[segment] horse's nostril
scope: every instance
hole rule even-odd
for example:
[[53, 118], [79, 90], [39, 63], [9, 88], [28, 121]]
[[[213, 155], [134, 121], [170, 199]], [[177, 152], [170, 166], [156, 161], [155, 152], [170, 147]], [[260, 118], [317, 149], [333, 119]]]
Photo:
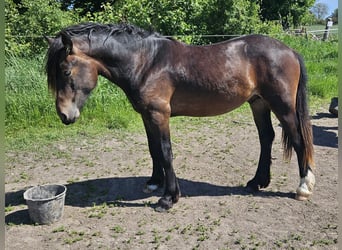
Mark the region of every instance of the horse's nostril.
[[68, 123], [68, 119], [66, 115], [62, 113], [61, 112], [60, 117], [61, 119], [64, 124]]
[[71, 118], [66, 115], [67, 114], [61, 113], [59, 115], [62, 122], [66, 125], [68, 125], [74, 123], [76, 121], [76, 117], [73, 117]]

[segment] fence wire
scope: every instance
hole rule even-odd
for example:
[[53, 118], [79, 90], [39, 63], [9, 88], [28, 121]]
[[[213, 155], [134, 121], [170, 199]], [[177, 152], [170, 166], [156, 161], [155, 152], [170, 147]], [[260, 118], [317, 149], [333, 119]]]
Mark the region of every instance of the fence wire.
[[[180, 37], [178, 38], [185, 37], [204, 38], [225, 37], [238, 37], [248, 35], [250, 34], [176, 34], [170, 35], [172, 34], [168, 35], [164, 35], [164, 37]], [[320, 29], [322, 30], [307, 30], [303, 32], [299, 30], [289, 30], [283, 33], [279, 33], [263, 34], [266, 35], [275, 36], [279, 35], [278, 36], [286, 34], [296, 35], [315, 34], [325, 34], [323, 33], [327, 31], [324, 29]], [[12, 38], [43, 38], [43, 34], [42, 35], [6, 35], [5, 33], [5, 39]], [[329, 33], [332, 34], [337, 34], [338, 32], [338, 28], [333, 28], [335, 29], [329, 29]], [[51, 35], [48, 35], [44, 34], [45, 35], [49, 37], [49, 36], [54, 38], [55, 34]]]

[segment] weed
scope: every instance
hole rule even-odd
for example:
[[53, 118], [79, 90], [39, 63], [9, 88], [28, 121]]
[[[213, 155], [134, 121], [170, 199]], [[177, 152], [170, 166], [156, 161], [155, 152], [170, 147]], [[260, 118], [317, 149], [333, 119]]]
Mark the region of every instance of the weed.
[[65, 232], [65, 229], [63, 225], [57, 228], [53, 229], [52, 233]]
[[25, 172], [21, 172], [20, 175], [20, 179], [23, 180], [28, 180], [29, 179], [29, 175]]
[[79, 177], [75, 177], [77, 178], [71, 178], [67, 180], [67, 183], [70, 184], [77, 183], [75, 182], [79, 181]]
[[298, 241], [301, 241], [302, 240], [302, 236], [297, 234], [291, 234], [290, 236], [290, 240], [291, 239]]
[[144, 235], [145, 233], [145, 232], [140, 230], [135, 234], [138, 236]]
[[337, 243], [337, 239], [332, 239], [324, 238], [326, 239], [322, 239], [314, 240], [311, 245], [312, 246], [327, 246], [332, 245]]
[[125, 229], [118, 225], [115, 226], [110, 229], [113, 231], [113, 232], [118, 234], [121, 233], [125, 232]]
[[5, 207], [5, 213], [6, 213], [10, 212], [14, 210], [14, 209], [13, 205], [12, 207], [10, 203], [9, 205]]
[[90, 235], [93, 237], [98, 237], [102, 235], [101, 231], [96, 231], [98, 232], [94, 232], [93, 234]]
[[100, 205], [95, 205], [94, 203], [93, 207], [88, 210], [88, 217], [91, 218], [95, 218], [100, 219], [107, 213], [108, 207], [106, 203], [104, 203]]
[[156, 229], [154, 229], [152, 230], [153, 234], [153, 239], [152, 243], [157, 244], [159, 244], [161, 239], [162, 239], [162, 236], [161, 236], [159, 231]]
[[165, 231], [169, 233], [170, 233], [175, 231], [179, 229], [181, 227], [178, 225], [175, 226], [170, 228]]
[[236, 245], [241, 245], [242, 244], [242, 240], [243, 239], [239, 238], [235, 240], [234, 243]]
[[64, 238], [64, 243], [70, 245], [76, 242], [83, 240], [84, 238], [85, 233], [82, 231], [69, 231], [68, 234], [69, 237], [65, 239]]
[[183, 234], [187, 234], [190, 230], [191, 232], [192, 226], [193, 228], [192, 224], [190, 224], [186, 226], [181, 230], [182, 231], [179, 233]]

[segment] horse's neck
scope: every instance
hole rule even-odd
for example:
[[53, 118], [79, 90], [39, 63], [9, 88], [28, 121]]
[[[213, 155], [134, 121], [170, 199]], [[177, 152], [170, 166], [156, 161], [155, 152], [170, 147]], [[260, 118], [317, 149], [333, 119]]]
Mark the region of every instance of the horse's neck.
[[103, 76], [109, 80], [116, 83], [118, 79], [122, 78], [125, 71], [125, 65], [129, 65], [131, 60], [130, 57], [131, 55], [125, 47], [119, 43], [109, 43], [107, 44], [103, 44], [96, 46], [89, 47], [89, 50], [85, 52], [87, 55], [95, 60], [105, 68], [106, 74], [98, 72]]
[[141, 81], [142, 76], [144, 75], [146, 71], [152, 64], [154, 59], [160, 48], [160, 44], [158, 42], [151, 40], [143, 40], [135, 42], [129, 45], [115, 44], [98, 49], [97, 54], [93, 55], [96, 59], [102, 61], [104, 66], [110, 71], [111, 75], [110, 77], [104, 76], [109, 80], [115, 83], [123, 88], [128, 88], [131, 86], [125, 86], [128, 84], [132, 85], [136, 84]]

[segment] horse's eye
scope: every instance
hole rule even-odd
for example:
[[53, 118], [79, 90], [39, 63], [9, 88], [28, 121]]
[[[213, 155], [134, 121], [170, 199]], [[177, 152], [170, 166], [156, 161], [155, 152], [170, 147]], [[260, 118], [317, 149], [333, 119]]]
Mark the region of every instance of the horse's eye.
[[64, 71], [64, 75], [67, 77], [71, 75], [71, 71], [67, 70], [69, 71]]

